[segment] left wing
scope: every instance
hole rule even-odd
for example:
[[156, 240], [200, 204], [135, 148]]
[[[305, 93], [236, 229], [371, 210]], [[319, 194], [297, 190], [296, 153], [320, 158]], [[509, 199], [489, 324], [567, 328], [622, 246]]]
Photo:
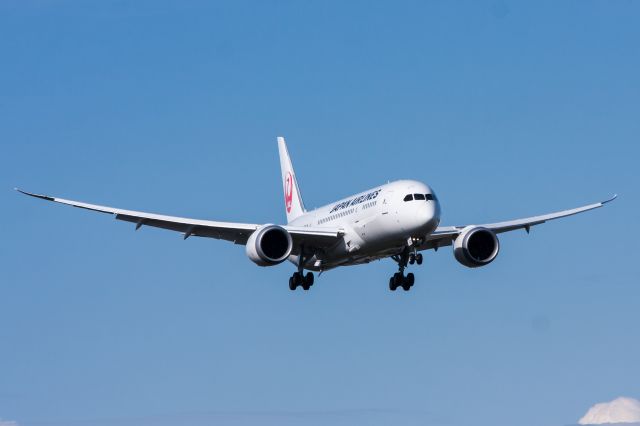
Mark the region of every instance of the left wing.
[[[116, 215], [115, 219], [136, 223], [136, 230], [143, 226], [150, 226], [174, 231], [182, 233], [185, 239], [192, 236], [206, 237], [230, 241], [236, 244], [244, 245], [252, 233], [262, 225], [258, 224], [237, 223], [203, 220], [155, 214], [151, 213], [121, 209], [70, 200], [27, 192], [16, 188], [17, 191], [26, 195], [54, 202], [94, 211]], [[335, 243], [344, 234], [340, 228], [329, 228], [295, 227], [286, 225], [282, 227], [290, 233], [294, 243], [294, 252], [303, 243], [308, 246], [314, 246], [320, 248], [327, 247]]]
[[[490, 229], [496, 233], [501, 233], [521, 229], [525, 229], [528, 233], [531, 227], [537, 225], [553, 220], [569, 216], [599, 208], [617, 198], [617, 194], [610, 198], [610, 199], [600, 202], [572, 209], [536, 216], [508, 221], [486, 224], [476, 225]], [[467, 225], [457, 226], [439, 227], [431, 234], [427, 237], [425, 241], [419, 248], [419, 250], [436, 249], [443, 246], [451, 245], [453, 241]]]

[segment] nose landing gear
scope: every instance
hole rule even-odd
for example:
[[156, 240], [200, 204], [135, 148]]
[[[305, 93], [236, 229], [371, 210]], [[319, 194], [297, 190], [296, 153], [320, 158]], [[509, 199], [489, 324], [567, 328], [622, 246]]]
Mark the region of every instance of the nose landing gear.
[[408, 273], [405, 277], [404, 270], [408, 264], [416, 264], [421, 265], [423, 261], [423, 257], [421, 253], [416, 253], [414, 248], [413, 252], [409, 247], [406, 247], [400, 255], [392, 256], [392, 259], [399, 265], [399, 271], [392, 276], [389, 281], [389, 289], [394, 292], [398, 287], [402, 287], [404, 291], [409, 291], [414, 284], [415, 280], [415, 277], [413, 273]]
[[409, 256], [409, 264], [414, 265], [412, 264], [417, 263], [419, 265], [421, 265], [423, 261], [423, 255], [420, 253], [411, 253]]

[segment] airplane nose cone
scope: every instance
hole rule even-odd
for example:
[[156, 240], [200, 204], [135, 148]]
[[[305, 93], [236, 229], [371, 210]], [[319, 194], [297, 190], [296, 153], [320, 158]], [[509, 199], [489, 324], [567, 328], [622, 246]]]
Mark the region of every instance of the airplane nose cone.
[[435, 230], [439, 224], [440, 220], [440, 209], [439, 205], [437, 201], [433, 200], [427, 202], [427, 209], [426, 222], [425, 227], [428, 233], [429, 233]]
[[438, 227], [440, 220], [440, 208], [436, 201], [427, 201], [419, 205], [415, 217], [417, 230], [421, 233], [426, 234], [430, 233]]

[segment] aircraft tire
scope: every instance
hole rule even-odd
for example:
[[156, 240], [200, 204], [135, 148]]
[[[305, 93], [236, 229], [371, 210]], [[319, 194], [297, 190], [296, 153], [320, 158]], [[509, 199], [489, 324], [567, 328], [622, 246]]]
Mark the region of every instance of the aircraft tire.
[[294, 292], [297, 286], [295, 282], [295, 281], [293, 276], [289, 278], [289, 289]]
[[395, 283], [395, 278], [393, 275], [389, 280], [389, 288], [391, 291], [395, 291], [397, 288], [396, 284]]
[[313, 286], [314, 282], [314, 275], [312, 272], [308, 272], [305, 276], [304, 281], [309, 287]]
[[398, 272], [396, 273], [395, 273], [393, 278], [394, 280], [394, 284], [396, 288], [400, 286], [401, 286], [404, 281], [404, 276], [402, 273]]
[[413, 273], [408, 273], [406, 277], [405, 282], [408, 283], [409, 287], [413, 286], [415, 282], [415, 277]]

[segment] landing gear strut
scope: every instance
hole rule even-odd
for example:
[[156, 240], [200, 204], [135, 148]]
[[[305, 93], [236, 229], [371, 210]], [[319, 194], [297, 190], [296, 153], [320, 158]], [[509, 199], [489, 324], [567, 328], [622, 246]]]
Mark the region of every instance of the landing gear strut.
[[303, 249], [301, 246], [301, 253], [299, 258], [298, 267], [298, 271], [293, 274], [289, 279], [289, 286], [290, 290], [294, 291], [299, 285], [307, 292], [314, 283], [314, 274], [311, 272], [309, 272], [305, 275], [303, 271], [303, 267], [308, 257], [305, 258]]
[[404, 271], [408, 263], [411, 264], [417, 263], [418, 265], [422, 264], [423, 258], [421, 253], [417, 253], [408, 247], [406, 247], [400, 255], [392, 256], [392, 259], [395, 260], [399, 267], [399, 271], [392, 276], [389, 281], [389, 289], [394, 292], [398, 287], [402, 287], [406, 292], [414, 285], [415, 277], [413, 273], [408, 273], [405, 277]]

